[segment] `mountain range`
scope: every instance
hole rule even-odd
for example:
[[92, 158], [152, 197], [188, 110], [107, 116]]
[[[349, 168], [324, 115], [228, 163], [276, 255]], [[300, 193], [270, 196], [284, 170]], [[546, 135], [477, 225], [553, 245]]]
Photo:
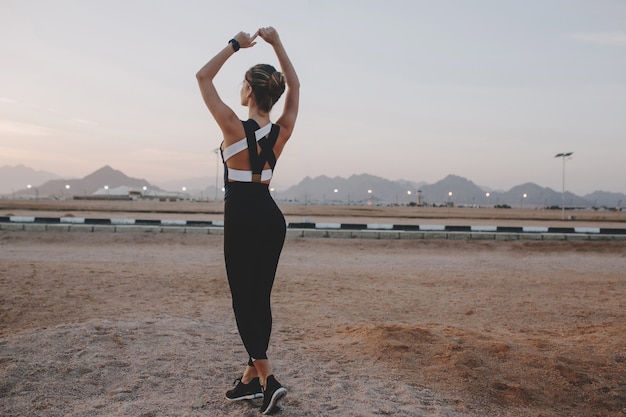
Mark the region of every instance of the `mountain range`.
[[[34, 170], [21, 165], [14, 167], [0, 167], [0, 193], [9, 196], [21, 197], [34, 195], [41, 198], [65, 198], [77, 195], [86, 196], [94, 194], [106, 187], [112, 189], [120, 187], [127, 187], [140, 190], [145, 186], [155, 189], [147, 180], [128, 177], [122, 172], [106, 166], [80, 179], [62, 179], [57, 175]], [[19, 189], [14, 184], [28, 184]], [[43, 179], [43, 182], [36, 181]]]
[[[455, 175], [450, 175], [433, 184], [400, 180], [393, 181], [367, 174], [358, 174], [348, 178], [320, 176], [315, 178], [306, 177], [300, 183], [282, 191], [273, 191], [277, 200], [300, 204], [376, 204], [381, 205], [398, 204], [403, 205], [412, 204], [471, 206], [484, 206], [507, 205], [513, 207], [560, 207], [564, 202], [566, 207], [586, 208], [595, 207], [615, 208], [626, 202], [626, 194], [601, 191], [596, 191], [581, 197], [570, 192], [565, 193], [532, 183], [519, 184], [507, 191], [494, 191], [477, 185], [465, 178]], [[57, 175], [19, 165], [0, 167], [0, 194], [7, 198], [65, 198], [102, 194], [106, 185], [107, 193], [126, 192], [130, 189], [137, 190], [149, 190], [153, 193], [174, 194], [186, 198], [222, 198], [222, 180], [209, 177], [163, 183], [156, 185], [146, 180], [129, 177], [107, 165], [81, 179], [62, 179]], [[31, 187], [19, 187], [15, 184], [27, 184]]]

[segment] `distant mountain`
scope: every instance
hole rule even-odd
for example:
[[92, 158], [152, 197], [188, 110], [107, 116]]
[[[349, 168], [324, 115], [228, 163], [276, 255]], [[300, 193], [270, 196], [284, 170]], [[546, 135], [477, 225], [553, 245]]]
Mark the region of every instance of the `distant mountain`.
[[596, 191], [592, 193], [585, 195], [584, 198], [592, 203], [594, 207], [623, 207], [626, 203], [626, 196], [625, 194], [602, 191]]
[[[491, 189], [478, 186], [468, 179], [455, 175], [450, 175], [433, 184], [406, 182], [408, 181], [392, 181], [365, 174], [352, 176], [347, 179], [339, 177], [332, 178], [321, 176], [314, 179], [307, 177], [298, 184], [276, 195], [278, 199], [301, 203], [372, 204], [402, 204], [417, 203], [420, 194], [422, 203], [429, 205], [445, 205], [450, 203], [456, 206], [484, 206], [507, 205], [513, 207], [538, 207], [561, 206], [563, 202], [563, 193], [532, 183], [527, 183], [513, 187], [508, 191], [492, 191]], [[581, 208], [586, 207], [616, 207], [619, 202], [626, 204], [626, 194], [598, 192], [582, 197], [566, 191], [565, 196], [565, 207]]]
[[[320, 176], [315, 178], [306, 177], [298, 184], [284, 190], [278, 189], [273, 193], [277, 199], [302, 204], [398, 204], [402, 205], [421, 202], [428, 205], [483, 206], [506, 205], [513, 207], [539, 207], [562, 206], [564, 196], [558, 191], [532, 183], [527, 183], [516, 186], [507, 191], [498, 191], [477, 185], [465, 178], [452, 174], [433, 184], [400, 180], [394, 181], [367, 174], [358, 174], [348, 178]], [[60, 179], [57, 175], [20, 166], [13, 167], [0, 167], [0, 186], [4, 187], [0, 194], [19, 197], [31, 196], [65, 198], [77, 195], [103, 194], [103, 187], [138, 190], [146, 187], [152, 191], [175, 193], [184, 193], [195, 198], [212, 199], [216, 196], [221, 199], [222, 178], [217, 179], [217, 190], [214, 176], [175, 181], [161, 182], [158, 187], [144, 179], [131, 178], [109, 166], [105, 166], [81, 179]], [[626, 194], [598, 191], [581, 197], [566, 191], [564, 198], [566, 207], [600, 207], [613, 208], [626, 206]]]
[[5, 194], [9, 195], [16, 191], [26, 188], [29, 184], [33, 187], [38, 186], [50, 180], [60, 178], [60, 176], [55, 174], [44, 171], [38, 171], [23, 165], [19, 165], [15, 166], [4, 166], [0, 167], [0, 195]]
[[276, 194], [277, 199], [295, 201], [303, 203], [338, 203], [363, 204], [370, 202], [407, 204], [411, 201], [416, 201], [417, 191], [423, 183], [414, 183], [407, 181], [393, 181], [367, 174], [353, 175], [349, 178], [320, 176], [314, 179], [307, 177], [298, 184]]
[[[563, 195], [560, 191], [556, 191], [549, 188], [541, 187], [533, 183], [528, 183], [514, 187], [508, 191], [500, 194], [500, 198], [508, 204], [516, 206], [526, 205], [540, 207], [561, 206], [563, 203]], [[591, 205], [589, 201], [570, 192], [565, 192], [565, 207], [590, 207]]]
[[[216, 178], [207, 176], [205, 177], [196, 177], [177, 180], [159, 181], [154, 184], [165, 190], [174, 191], [179, 191], [184, 188], [190, 192], [206, 192], [207, 188], [215, 189], [216, 183]], [[219, 177], [217, 183], [220, 189], [223, 185], [223, 179]]]
[[128, 177], [120, 171], [114, 169], [109, 166], [105, 166], [81, 179], [56, 179], [48, 181], [31, 189], [25, 188], [20, 190], [16, 190], [15, 194], [19, 196], [31, 195], [35, 194], [42, 198], [47, 196], [52, 197], [62, 197], [67, 198], [76, 195], [89, 195], [93, 194], [100, 189], [106, 186], [113, 188], [124, 186], [132, 188], [140, 189], [145, 186], [151, 189], [158, 189], [143, 179], [139, 179]]
[[314, 203], [327, 203], [376, 204], [401, 204], [418, 203], [419, 192], [421, 192], [422, 202], [426, 204], [445, 204], [449, 202], [462, 202], [466, 204], [484, 204], [488, 201], [485, 197], [485, 191], [467, 179], [454, 175], [450, 175], [436, 183], [431, 185], [424, 182], [394, 181], [366, 174], [354, 175], [347, 179], [338, 177], [332, 178], [323, 176], [312, 179], [307, 177], [299, 184], [288, 189], [276, 196], [281, 199]]
[[457, 204], [469, 204], [484, 205], [494, 200], [486, 197], [486, 192], [471, 181], [456, 175], [448, 175], [448, 176], [434, 184], [422, 187], [423, 200], [427, 204], [440, 204], [449, 202]]

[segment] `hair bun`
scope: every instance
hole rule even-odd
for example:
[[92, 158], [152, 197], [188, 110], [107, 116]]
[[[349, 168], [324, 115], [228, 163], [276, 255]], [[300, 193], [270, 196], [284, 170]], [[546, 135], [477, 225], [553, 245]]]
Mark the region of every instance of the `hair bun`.
[[268, 82], [268, 90], [270, 94], [274, 99], [276, 102], [283, 93], [285, 89], [285, 79], [283, 74], [279, 71], [275, 71], [270, 75]]
[[263, 110], [269, 112], [274, 104], [277, 102], [285, 90], [286, 86], [286, 82], [283, 74], [275, 69], [274, 67], [268, 64], [257, 64], [249, 69], [246, 73], [245, 78], [251, 86], [254, 94], [257, 105]]

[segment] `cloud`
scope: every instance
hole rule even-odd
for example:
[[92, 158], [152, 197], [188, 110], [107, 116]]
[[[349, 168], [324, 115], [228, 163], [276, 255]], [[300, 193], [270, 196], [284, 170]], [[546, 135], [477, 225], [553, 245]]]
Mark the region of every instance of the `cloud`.
[[41, 126], [34, 124], [29, 124], [8, 120], [4, 120], [0, 119], [0, 132], [7, 134], [11, 134], [25, 136], [46, 136], [51, 134], [51, 130], [49, 128]]
[[5, 103], [10, 104], [17, 103], [17, 101], [13, 99], [5, 97], [0, 97], [0, 103]]
[[614, 32], [583, 33], [575, 34], [570, 34], [565, 36], [566, 39], [589, 43], [593, 43], [602, 45], [621, 46], [626, 46], [626, 32], [622, 31], [616, 31]]

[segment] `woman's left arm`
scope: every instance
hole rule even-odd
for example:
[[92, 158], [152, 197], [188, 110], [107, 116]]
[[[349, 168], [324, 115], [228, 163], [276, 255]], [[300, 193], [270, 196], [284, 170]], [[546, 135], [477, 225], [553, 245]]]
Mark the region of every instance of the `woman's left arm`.
[[286, 140], [290, 137], [293, 131], [298, 113], [299, 103], [299, 97], [300, 83], [294, 67], [288, 56], [286, 51], [276, 30], [271, 26], [266, 28], [262, 28], [257, 31], [258, 35], [272, 46], [278, 59], [282, 71], [286, 80], [286, 97], [282, 115], [278, 118], [277, 123], [281, 128], [281, 133], [285, 132]]

